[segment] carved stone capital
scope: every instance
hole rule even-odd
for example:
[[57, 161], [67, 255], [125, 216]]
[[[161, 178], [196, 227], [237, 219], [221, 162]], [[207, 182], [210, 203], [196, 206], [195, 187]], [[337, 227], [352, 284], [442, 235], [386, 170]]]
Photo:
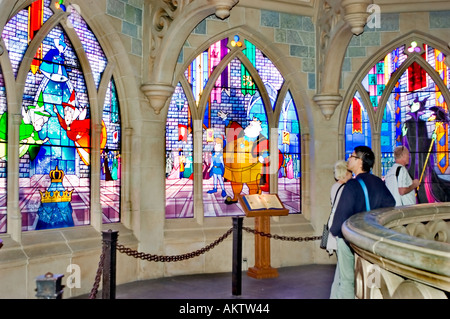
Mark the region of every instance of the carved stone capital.
[[211, 4], [215, 5], [216, 8], [215, 15], [222, 20], [228, 17], [229, 17], [231, 8], [236, 5], [239, 1], [240, 0], [208, 0]]
[[141, 91], [145, 94], [149, 101], [150, 105], [153, 109], [156, 114], [160, 114], [160, 112], [165, 105], [168, 99], [171, 98], [175, 88], [171, 85], [165, 84], [145, 84], [141, 86]]
[[344, 19], [350, 26], [353, 34], [358, 35], [362, 33], [364, 29], [365, 24], [367, 23], [367, 19], [369, 15], [367, 8], [369, 5], [373, 3], [373, 0], [342, 0], [341, 4], [344, 10]]
[[318, 94], [313, 97], [314, 102], [318, 105], [326, 119], [329, 120], [334, 113], [334, 112], [336, 108], [342, 100], [342, 96], [338, 94]]
[[151, 106], [156, 114], [159, 114], [174, 91], [174, 87], [170, 84], [175, 82], [174, 78], [176, 74], [167, 70], [175, 70], [180, 56], [180, 51], [183, 47], [195, 26], [204, 19], [212, 14], [216, 14], [219, 18], [224, 19], [230, 15], [230, 10], [240, 1], [236, 0], [156, 0], [152, 1], [146, 1], [145, 14], [149, 19], [145, 33], [149, 33], [148, 38], [143, 39], [144, 53], [148, 58], [144, 59], [144, 71], [141, 89], [148, 99]]

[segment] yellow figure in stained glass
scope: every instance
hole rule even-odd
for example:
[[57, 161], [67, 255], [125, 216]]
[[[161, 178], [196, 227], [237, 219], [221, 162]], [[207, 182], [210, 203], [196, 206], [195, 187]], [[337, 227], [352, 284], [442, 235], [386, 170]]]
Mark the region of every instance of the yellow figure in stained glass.
[[261, 193], [261, 191], [268, 191], [269, 146], [268, 141], [262, 134], [261, 120], [255, 117], [249, 123], [245, 129], [237, 122], [228, 120], [226, 113], [219, 111], [218, 116], [225, 122], [226, 128], [226, 144], [224, 150], [224, 178], [232, 183], [233, 197], [228, 196], [225, 202], [227, 205], [238, 202], [238, 196], [242, 191], [244, 184], [248, 186], [249, 194]]

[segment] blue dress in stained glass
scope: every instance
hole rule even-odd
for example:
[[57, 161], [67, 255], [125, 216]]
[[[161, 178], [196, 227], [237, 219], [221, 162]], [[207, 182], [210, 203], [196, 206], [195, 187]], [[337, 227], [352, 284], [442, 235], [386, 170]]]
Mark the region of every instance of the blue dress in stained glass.
[[57, 168], [49, 173], [53, 181], [46, 192], [41, 192], [41, 204], [38, 210], [38, 221], [36, 226], [36, 230], [43, 229], [57, 228], [70, 227], [74, 226], [74, 220], [73, 222], [71, 201], [72, 191], [66, 191], [62, 183], [63, 172]]

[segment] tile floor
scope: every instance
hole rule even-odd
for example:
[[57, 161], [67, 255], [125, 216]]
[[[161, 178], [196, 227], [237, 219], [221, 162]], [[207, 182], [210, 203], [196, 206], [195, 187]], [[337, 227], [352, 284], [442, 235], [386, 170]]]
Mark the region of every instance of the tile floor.
[[[264, 279], [257, 279], [247, 276], [246, 272], [242, 273], [241, 295], [232, 294], [232, 273], [187, 275], [146, 280], [123, 284], [116, 287], [116, 299], [214, 299], [328, 299], [331, 285], [334, 276], [335, 264], [314, 264], [291, 267], [278, 268], [279, 277]], [[78, 299], [88, 299], [88, 294], [75, 298]], [[97, 299], [101, 299], [102, 294], [100, 290], [97, 294]]]

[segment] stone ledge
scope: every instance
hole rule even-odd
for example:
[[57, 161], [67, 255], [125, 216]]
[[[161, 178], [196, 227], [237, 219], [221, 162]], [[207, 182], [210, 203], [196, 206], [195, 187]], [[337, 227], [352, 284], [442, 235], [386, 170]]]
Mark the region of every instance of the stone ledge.
[[[35, 298], [35, 280], [37, 276], [50, 272], [57, 274], [64, 274], [63, 282], [67, 287], [66, 282], [70, 275], [68, 265], [75, 264], [80, 267], [81, 275], [81, 288], [65, 288], [64, 298], [88, 293], [92, 288], [102, 249], [102, 234], [90, 226], [78, 226], [76, 227], [26, 232], [22, 232], [22, 243], [17, 243], [7, 234], [0, 235], [4, 245], [0, 251], [0, 280], [3, 286], [11, 288], [0, 291], [0, 298]], [[117, 260], [117, 284], [138, 280], [138, 260], [118, 253]], [[132, 232], [121, 224], [105, 224], [102, 229], [106, 230], [111, 229], [119, 231], [119, 242], [133, 248], [137, 248], [138, 242]]]
[[[450, 207], [447, 202], [442, 204], [424, 204], [392, 209], [380, 209], [354, 215], [345, 222], [342, 228], [344, 236], [356, 250], [368, 252], [364, 255], [371, 255], [373, 260], [382, 267], [388, 264], [397, 264], [396, 268], [408, 269], [407, 273], [401, 274], [418, 281], [425, 281], [431, 286], [436, 285], [436, 280], [439, 280], [439, 288], [450, 292], [450, 280], [441, 279], [450, 277], [450, 244], [446, 242], [439, 242], [416, 237], [389, 229], [386, 225], [393, 226], [414, 222], [424, 222], [438, 219], [450, 220]], [[429, 273], [424, 277], [424, 272]]]

